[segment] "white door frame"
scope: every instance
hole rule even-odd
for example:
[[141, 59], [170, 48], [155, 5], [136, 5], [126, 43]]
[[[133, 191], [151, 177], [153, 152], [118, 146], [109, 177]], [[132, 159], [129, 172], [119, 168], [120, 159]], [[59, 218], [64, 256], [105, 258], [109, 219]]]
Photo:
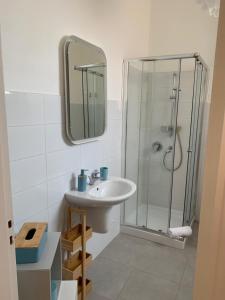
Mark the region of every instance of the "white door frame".
[[9, 164], [8, 144], [7, 135], [5, 104], [4, 94], [3, 73], [1, 50], [1, 38], [0, 41], [0, 299], [9, 300], [18, 300], [17, 287], [16, 265], [15, 260], [15, 249], [13, 237], [12, 205], [11, 196]]

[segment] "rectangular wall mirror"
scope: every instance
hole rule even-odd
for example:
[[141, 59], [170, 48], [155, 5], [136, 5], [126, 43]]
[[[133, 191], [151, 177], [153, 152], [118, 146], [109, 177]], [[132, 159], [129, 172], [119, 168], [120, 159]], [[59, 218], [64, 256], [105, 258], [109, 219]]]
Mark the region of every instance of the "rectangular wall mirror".
[[77, 144], [91, 141], [104, 134], [106, 123], [106, 111], [107, 95], [106, 97], [107, 85], [106, 77], [107, 71], [107, 66], [106, 57], [102, 49], [83, 40], [72, 35], [71, 37], [67, 38], [64, 45], [65, 91], [66, 119], [66, 133], [70, 143]]

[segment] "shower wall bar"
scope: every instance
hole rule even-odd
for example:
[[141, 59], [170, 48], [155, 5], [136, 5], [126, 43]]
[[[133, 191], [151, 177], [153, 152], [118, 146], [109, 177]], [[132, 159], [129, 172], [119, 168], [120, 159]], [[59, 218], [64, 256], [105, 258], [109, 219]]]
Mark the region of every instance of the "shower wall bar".
[[[180, 89], [181, 71], [181, 58], [179, 58], [178, 75], [177, 91], [175, 101], [175, 113], [174, 111], [175, 117], [175, 121], [174, 128], [176, 128], [177, 128], [178, 116], [178, 111], [180, 95]], [[170, 227], [171, 221], [172, 200], [173, 198], [173, 190], [174, 172], [174, 167], [172, 167], [171, 170], [171, 177], [170, 196], [169, 211], [168, 224], [168, 228]], [[175, 151], [177, 135], [176, 132], [177, 130], [175, 129], [174, 132], [173, 146], [172, 155], [172, 166], [174, 166], [175, 160]]]
[[144, 61], [142, 62], [154, 61], [167, 60], [171, 60], [184, 59], [195, 58], [202, 63], [204, 67], [208, 70], [208, 67], [204, 60], [200, 55], [200, 54], [196, 52], [196, 53], [185, 54], [169, 55], [155, 56], [145, 57], [129, 58], [124, 60], [126, 63], [126, 61], [133, 62]]

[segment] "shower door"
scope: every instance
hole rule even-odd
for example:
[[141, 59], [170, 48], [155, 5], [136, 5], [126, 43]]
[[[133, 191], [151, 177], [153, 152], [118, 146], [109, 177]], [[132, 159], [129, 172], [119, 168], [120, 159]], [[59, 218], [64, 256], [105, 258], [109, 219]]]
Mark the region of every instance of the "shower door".
[[172, 204], [174, 161], [175, 161], [177, 117], [178, 110], [181, 60], [177, 59], [172, 60], [140, 61], [132, 61], [128, 63], [127, 68], [128, 79], [127, 82], [127, 95], [126, 116], [126, 134], [125, 174], [126, 178], [133, 180], [137, 185], [137, 191], [135, 195], [124, 204], [124, 223], [128, 225], [133, 225], [159, 231], [166, 233], [171, 220], [171, 208]]
[[195, 66], [195, 70], [193, 88], [192, 109], [190, 126], [189, 143], [188, 150], [187, 167], [186, 182], [184, 204], [183, 225], [190, 225], [193, 220], [195, 216], [195, 212], [198, 195], [198, 188], [197, 190], [198, 182], [199, 165], [200, 151], [200, 143], [201, 133], [202, 125], [201, 127], [202, 118], [202, 114], [206, 90], [207, 80], [207, 71], [203, 64], [198, 61]]

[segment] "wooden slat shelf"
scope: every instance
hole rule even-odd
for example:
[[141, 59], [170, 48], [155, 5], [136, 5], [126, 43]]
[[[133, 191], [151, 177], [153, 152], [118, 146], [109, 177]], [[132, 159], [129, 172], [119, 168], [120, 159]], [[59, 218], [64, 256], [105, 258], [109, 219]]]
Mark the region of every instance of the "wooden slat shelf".
[[[82, 251], [78, 251], [72, 256], [66, 260], [64, 262], [63, 268], [62, 270], [63, 280], [77, 280], [82, 274]], [[92, 260], [92, 255], [88, 253], [86, 253], [85, 267], [88, 267], [90, 264]]]
[[[92, 234], [92, 228], [86, 225], [87, 219], [87, 210], [78, 207], [74, 207], [69, 206], [67, 210], [67, 230], [62, 234], [61, 239], [61, 243], [62, 247], [65, 251], [64, 252], [63, 275], [64, 280], [78, 280], [78, 300], [86, 300], [86, 294], [91, 291], [92, 286], [92, 282], [86, 278], [86, 272], [87, 266], [91, 263], [92, 259], [92, 255], [86, 252], [86, 244], [87, 240], [91, 238]], [[75, 226], [73, 224], [73, 213], [79, 214], [80, 219], [80, 223]]]
[[[82, 300], [82, 278], [79, 278], [78, 281], [78, 300]], [[91, 291], [92, 287], [92, 281], [88, 279], [86, 279], [86, 295]]]
[[[81, 248], [82, 244], [82, 226], [83, 225], [79, 224], [77, 225], [66, 232], [62, 234], [61, 242], [64, 249], [68, 251], [73, 252]], [[86, 227], [85, 242], [92, 237], [92, 228], [87, 226]]]

